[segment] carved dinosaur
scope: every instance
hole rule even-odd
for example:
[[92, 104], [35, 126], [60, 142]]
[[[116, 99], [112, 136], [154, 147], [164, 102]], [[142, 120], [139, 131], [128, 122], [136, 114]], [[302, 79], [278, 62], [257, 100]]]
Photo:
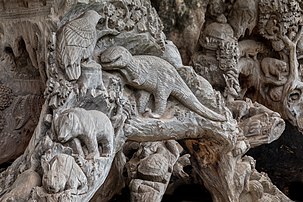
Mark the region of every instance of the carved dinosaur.
[[225, 117], [213, 111], [202, 105], [192, 92], [172, 65], [159, 57], [146, 55], [140, 55], [132, 56], [128, 50], [120, 46], [114, 46], [107, 49], [101, 56], [101, 63], [104, 70], [118, 70], [126, 79], [127, 84], [137, 89], [142, 90], [138, 103], [138, 109], [140, 113], [144, 113], [151, 94], [154, 96], [155, 102], [155, 108], [154, 113], [149, 114], [151, 118], [159, 118], [164, 114], [168, 97], [171, 95], [188, 108], [201, 116], [214, 121], [226, 121]]

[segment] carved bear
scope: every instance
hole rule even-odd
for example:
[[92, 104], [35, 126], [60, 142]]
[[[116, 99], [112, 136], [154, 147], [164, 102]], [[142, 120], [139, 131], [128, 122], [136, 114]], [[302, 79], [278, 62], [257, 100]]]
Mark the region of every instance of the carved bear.
[[77, 138], [84, 143], [87, 148], [89, 154], [87, 155], [86, 159], [98, 158], [100, 155], [98, 147], [98, 143], [100, 143], [102, 147], [102, 152], [101, 156], [106, 157], [110, 156], [113, 152], [114, 138], [114, 130], [112, 125], [108, 117], [103, 113], [99, 111], [95, 110], [87, 110], [80, 108], [71, 108], [61, 113], [54, 121], [54, 128], [58, 138], [60, 142], [64, 143], [73, 139]]

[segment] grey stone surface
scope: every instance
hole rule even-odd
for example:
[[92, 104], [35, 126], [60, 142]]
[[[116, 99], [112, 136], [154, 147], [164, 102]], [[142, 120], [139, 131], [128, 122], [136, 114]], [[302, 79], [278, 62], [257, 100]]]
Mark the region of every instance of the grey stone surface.
[[[165, 193], [184, 183], [190, 183], [190, 178], [206, 187], [215, 201], [291, 201], [271, 181], [266, 174], [257, 171], [253, 157], [245, 155], [249, 149], [264, 144], [268, 144], [279, 138], [285, 127], [284, 118], [301, 130], [301, 72], [299, 64], [302, 32], [301, 23], [302, 12], [300, 1], [223, 1], [219, 0], [201, 1], [173, 1], [178, 15], [185, 15], [184, 20], [189, 20], [181, 30], [173, 26], [164, 30], [163, 23], [149, 0], [107, 0], [75, 0], [71, 1], [51, 0], [28, 0], [24, 1], [0, 1], [0, 8], [0, 148], [0, 163], [14, 162], [0, 170], [0, 201], [107, 201], [127, 187], [130, 201], [161, 201]], [[166, 1], [156, 4], [161, 17], [169, 5]], [[187, 165], [193, 169], [190, 174], [186, 170]]]

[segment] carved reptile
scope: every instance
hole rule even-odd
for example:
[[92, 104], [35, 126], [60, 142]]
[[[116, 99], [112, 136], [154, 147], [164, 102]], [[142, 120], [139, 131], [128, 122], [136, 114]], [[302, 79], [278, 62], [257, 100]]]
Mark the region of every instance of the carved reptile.
[[142, 90], [138, 103], [138, 109], [140, 113], [144, 113], [151, 94], [154, 96], [155, 102], [155, 108], [154, 113], [150, 113], [150, 117], [159, 118], [164, 114], [168, 98], [170, 95], [174, 97], [188, 108], [201, 116], [214, 121], [226, 121], [225, 117], [213, 111], [202, 105], [192, 92], [172, 65], [159, 57], [146, 55], [140, 55], [132, 56], [128, 50], [120, 46], [114, 46], [107, 49], [101, 56], [101, 63], [104, 70], [118, 70], [126, 79], [127, 84], [137, 89]]

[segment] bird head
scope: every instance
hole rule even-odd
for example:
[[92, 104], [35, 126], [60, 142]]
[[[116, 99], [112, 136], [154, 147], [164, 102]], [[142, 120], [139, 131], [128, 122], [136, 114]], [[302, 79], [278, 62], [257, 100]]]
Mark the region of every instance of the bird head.
[[101, 15], [99, 15], [96, 11], [92, 10], [89, 10], [85, 12], [84, 15], [88, 17], [90, 22], [93, 24], [97, 24], [100, 19], [101, 19]]

